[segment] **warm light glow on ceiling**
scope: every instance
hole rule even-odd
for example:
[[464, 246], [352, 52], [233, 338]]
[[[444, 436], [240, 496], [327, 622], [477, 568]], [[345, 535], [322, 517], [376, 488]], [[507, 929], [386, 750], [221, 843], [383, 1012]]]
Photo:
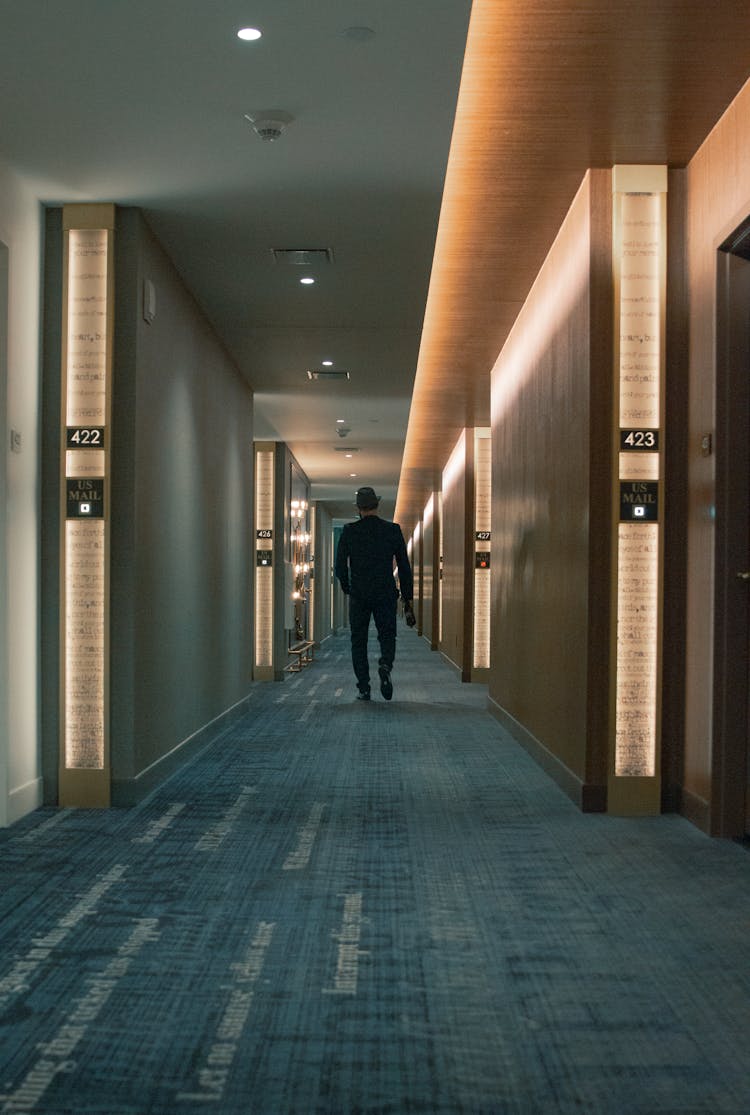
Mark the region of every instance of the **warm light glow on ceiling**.
[[466, 432], [464, 429], [460, 435], [448, 460], [443, 471], [443, 483], [442, 490], [444, 496], [447, 496], [459, 477], [464, 472], [466, 465]]
[[[418, 519], [462, 427], [486, 426], [490, 419], [490, 374], [588, 169], [611, 167], [614, 152], [628, 152], [628, 163], [686, 166], [704, 137], [701, 114], [715, 121], [736, 93], [717, 42], [707, 43], [701, 6], [682, 5], [679, 34], [657, 12], [658, 5], [640, 5], [649, 25], [649, 65], [632, 43], [633, 7], [595, 0], [582, 11], [579, 5], [533, 0], [518, 5], [496, 0], [473, 0], [465, 58], [448, 162], [394, 518], [407, 528]], [[621, 111], [636, 88], [640, 104], [649, 104], [649, 127], [638, 114]], [[519, 367], [501, 389], [508, 406], [522, 379]], [[747, 5], [726, 5], [727, 19], [746, 18]], [[689, 99], [678, 110], [670, 90], [682, 87]], [[701, 58], [702, 81], [697, 81], [690, 58]], [[601, 50], [592, 50], [594, 26]], [[744, 82], [748, 68], [735, 60]], [[607, 81], [602, 80], [602, 59], [606, 57]], [[722, 108], [716, 107], [724, 79]], [[561, 276], [557, 288], [569, 296]]]

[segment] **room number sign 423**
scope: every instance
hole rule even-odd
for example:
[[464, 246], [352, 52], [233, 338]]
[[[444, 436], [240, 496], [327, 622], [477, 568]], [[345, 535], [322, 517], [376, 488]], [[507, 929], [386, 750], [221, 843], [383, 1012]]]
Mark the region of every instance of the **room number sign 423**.
[[659, 451], [659, 431], [652, 429], [620, 429], [620, 450], [625, 452], [630, 451]]

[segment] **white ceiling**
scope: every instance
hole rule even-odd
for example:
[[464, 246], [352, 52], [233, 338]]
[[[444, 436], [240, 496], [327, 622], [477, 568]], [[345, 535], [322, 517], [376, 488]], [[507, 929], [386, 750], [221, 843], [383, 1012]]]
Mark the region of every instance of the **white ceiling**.
[[[23, 0], [0, 0], [0, 158], [45, 183], [44, 201], [52, 203], [87, 200], [139, 205], [256, 393], [256, 436], [287, 440], [312, 483], [314, 497], [328, 500], [334, 513], [349, 515], [354, 487], [368, 483], [380, 489], [391, 508], [398, 481], [471, 0]], [[317, 269], [315, 286], [302, 287], [299, 270], [272, 262], [272, 248], [330, 248], [335, 262]], [[260, 141], [244, 114], [267, 108], [281, 108], [295, 117], [285, 134], [274, 144]], [[348, 383], [309, 382], [305, 372], [327, 358], [352, 374]], [[242, 43], [235, 32], [248, 24], [263, 30], [259, 43]], [[351, 27], [368, 27], [376, 33], [365, 42], [345, 34]], [[338, 451], [346, 441], [357, 448], [356, 467]], [[346, 419], [347, 439], [336, 435], [337, 417]]]

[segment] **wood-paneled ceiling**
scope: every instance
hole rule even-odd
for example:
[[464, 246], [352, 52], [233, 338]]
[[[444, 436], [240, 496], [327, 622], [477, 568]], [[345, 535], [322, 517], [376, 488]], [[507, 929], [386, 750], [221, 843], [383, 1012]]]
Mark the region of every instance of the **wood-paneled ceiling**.
[[684, 167], [748, 78], [750, 71], [750, 4], [733, 0], [522, 0], [474, 0], [423, 328], [395, 515], [408, 532], [413, 528], [463, 426], [489, 425], [490, 372], [587, 169], [639, 162]]

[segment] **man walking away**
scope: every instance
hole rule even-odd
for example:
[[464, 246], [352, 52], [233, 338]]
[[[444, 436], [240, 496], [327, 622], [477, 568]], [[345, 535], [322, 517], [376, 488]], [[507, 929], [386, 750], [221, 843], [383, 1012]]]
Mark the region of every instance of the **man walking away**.
[[337, 549], [335, 571], [344, 593], [349, 596], [349, 613], [351, 633], [352, 661], [359, 691], [358, 700], [370, 701], [371, 692], [367, 647], [370, 618], [374, 618], [380, 645], [378, 669], [381, 692], [385, 700], [391, 700], [393, 689], [391, 675], [395, 654], [397, 604], [399, 592], [394, 579], [394, 560], [398, 571], [400, 594], [403, 599], [407, 624], [412, 627], [416, 622], [412, 608], [413, 579], [402, 531], [398, 524], [381, 519], [378, 514], [379, 498], [370, 486], [357, 489], [356, 498], [359, 520], [344, 526]]

